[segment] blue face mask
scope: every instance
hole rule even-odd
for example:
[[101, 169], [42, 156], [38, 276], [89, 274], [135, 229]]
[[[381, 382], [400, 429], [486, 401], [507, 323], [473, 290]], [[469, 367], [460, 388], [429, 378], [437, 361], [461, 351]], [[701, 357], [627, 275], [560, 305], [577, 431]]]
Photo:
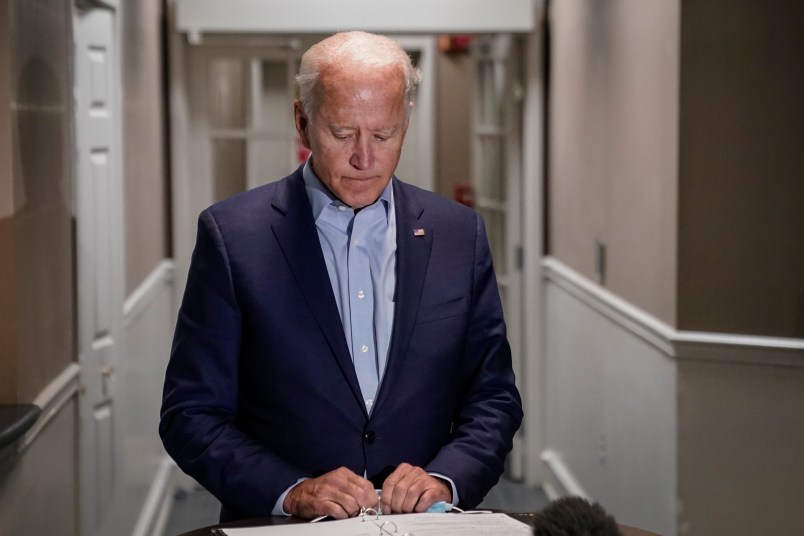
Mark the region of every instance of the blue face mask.
[[430, 506], [427, 511], [427, 513], [444, 513], [449, 512], [452, 508], [452, 504], [448, 503], [444, 501], [438, 501]]

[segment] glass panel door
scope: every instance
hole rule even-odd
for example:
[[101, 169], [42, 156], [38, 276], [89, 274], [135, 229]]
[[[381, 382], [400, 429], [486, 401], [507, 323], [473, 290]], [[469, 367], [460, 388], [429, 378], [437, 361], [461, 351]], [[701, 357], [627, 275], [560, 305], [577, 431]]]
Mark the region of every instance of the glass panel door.
[[[521, 138], [522, 106], [520, 41], [510, 35], [490, 35], [477, 37], [471, 48], [475, 78], [472, 129], [472, 185], [475, 192], [475, 207], [484, 218], [504, 308], [513, 357], [514, 369], [518, 379], [524, 379], [522, 343], [523, 323], [522, 282], [521, 225]], [[511, 478], [519, 479], [524, 476], [523, 430], [514, 438], [514, 450], [509, 458], [508, 473]], [[521, 382], [519, 388], [524, 391]]]

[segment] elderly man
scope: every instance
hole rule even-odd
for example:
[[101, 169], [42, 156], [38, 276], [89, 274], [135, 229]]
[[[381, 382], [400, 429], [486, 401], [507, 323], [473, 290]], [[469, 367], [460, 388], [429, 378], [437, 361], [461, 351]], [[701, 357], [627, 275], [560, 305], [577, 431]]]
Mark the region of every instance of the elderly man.
[[213, 493], [222, 503], [221, 520], [278, 515], [349, 517], [364, 507], [381, 508], [384, 513], [422, 512], [438, 502], [474, 508], [499, 478], [522, 415], [488, 243], [481, 217], [470, 209], [404, 183], [392, 176], [400, 158], [419, 74], [404, 51], [389, 37], [350, 31], [326, 38], [303, 54], [299, 77], [300, 97], [294, 104], [296, 128], [303, 144], [312, 151], [308, 161], [289, 177], [221, 201], [203, 211], [166, 375], [160, 430], [164, 445], [179, 466]]

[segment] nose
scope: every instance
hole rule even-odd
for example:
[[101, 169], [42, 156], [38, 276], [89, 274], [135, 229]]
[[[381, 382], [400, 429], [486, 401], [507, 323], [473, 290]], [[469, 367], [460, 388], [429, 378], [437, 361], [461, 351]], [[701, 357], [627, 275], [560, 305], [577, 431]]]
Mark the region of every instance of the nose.
[[374, 153], [368, 136], [359, 136], [355, 142], [350, 160], [350, 164], [356, 169], [361, 170], [369, 169], [373, 165]]

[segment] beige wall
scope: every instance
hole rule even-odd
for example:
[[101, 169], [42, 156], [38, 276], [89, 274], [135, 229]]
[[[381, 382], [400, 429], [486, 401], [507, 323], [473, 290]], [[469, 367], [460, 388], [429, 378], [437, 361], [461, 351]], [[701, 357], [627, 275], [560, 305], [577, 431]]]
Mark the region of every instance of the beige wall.
[[437, 116], [436, 151], [436, 191], [450, 198], [453, 197], [455, 184], [462, 181], [468, 183], [470, 179], [471, 115], [472, 82], [471, 73], [472, 66], [469, 54], [446, 54], [438, 52], [437, 56], [436, 109]]
[[[13, 199], [11, 175], [11, 127], [10, 105], [11, 100], [10, 85], [10, 45], [9, 16], [10, 15], [7, 3], [3, 1], [0, 5], [0, 43], [0, 221], [10, 216], [13, 212]], [[0, 251], [6, 251], [3, 247]]]
[[[13, 247], [12, 218], [0, 218], [0, 404], [17, 403], [16, 383], [17, 373], [16, 361], [17, 347], [16, 294], [15, 289], [13, 259], [11, 252]], [[0, 182], [7, 177], [0, 176]]]
[[130, 294], [165, 257], [169, 256], [169, 203], [167, 174], [162, 51], [162, 3], [157, 1], [122, 2], [122, 47], [123, 81], [122, 85], [123, 131], [123, 170], [125, 217], [125, 293]]
[[[787, 534], [797, 533], [803, 494], [804, 472], [801, 455], [804, 444], [804, 406], [801, 401], [804, 390], [804, 368], [721, 362], [680, 362], [678, 376], [679, 532], [692, 535]], [[762, 358], [774, 359], [773, 351], [766, 349]]]
[[0, 8], [0, 403], [16, 402], [16, 365], [14, 357], [16, 353], [16, 330], [14, 312], [16, 302], [13, 277], [13, 258], [11, 254], [13, 246], [12, 219], [13, 209], [13, 197], [11, 169], [11, 133], [10, 52], [9, 11], [7, 3], [1, 3]]
[[804, 2], [757, 2], [718, 0], [688, 0], [683, 4], [681, 31], [680, 187], [678, 324], [681, 329], [804, 338], [804, 149], [804, 71], [802, 67]]
[[678, 49], [679, 1], [612, 0], [606, 1], [563, 0], [551, 4], [551, 73], [549, 118], [548, 175], [549, 253], [590, 279], [595, 279], [595, 243], [602, 242], [607, 248], [605, 287], [668, 324], [675, 323], [677, 175]]
[[13, 200], [13, 214], [0, 220], [0, 243], [4, 257], [0, 265], [0, 287], [14, 289], [12, 293], [3, 295], [0, 323], [5, 325], [1, 366], [4, 380], [0, 386], [1, 402], [29, 402], [74, 359], [73, 308], [73, 247], [71, 205], [71, 111], [72, 94], [69, 75], [70, 27], [69, 4], [57, 1], [33, 3], [17, 0], [10, 3], [10, 17], [0, 33], [10, 36], [7, 80], [0, 76], [6, 88], [4, 106], [11, 109], [10, 117], [5, 112], [0, 118], [0, 128], [10, 133], [10, 149], [8, 137], [0, 136], [3, 152], [10, 155], [10, 177], [8, 163], [0, 171], [0, 181], [4, 193], [11, 191]]
[[[681, 535], [784, 533], [797, 524], [804, 480], [801, 464], [804, 378], [800, 340], [724, 338], [720, 333], [804, 339], [804, 134], [804, 72], [802, 66], [804, 3], [709, 0], [650, 1], [642, 0], [565, 0], [551, 3], [551, 69], [548, 170], [550, 254], [583, 277], [550, 277], [592, 312], [605, 314], [604, 322], [593, 322], [581, 311], [567, 311], [548, 293], [545, 356], [551, 393], [568, 393], [567, 399], [548, 405], [547, 414], [572, 434], [588, 433], [600, 411], [586, 382], [605, 385], [606, 377], [629, 380], [614, 393], [648, 388], [646, 399], [668, 387], [676, 394], [675, 419], [650, 419], [650, 435], [674, 433], [677, 456], [657, 482], [677, 481], [677, 491], [664, 503]], [[640, 449], [618, 475], [629, 478], [596, 489], [598, 471], [594, 452], [564, 459], [580, 483], [602, 498], [632, 491], [639, 461], [652, 459], [655, 450], [630, 441], [627, 447]], [[665, 354], [654, 371], [611, 361], [636, 355], [617, 340], [617, 323]], [[607, 289], [649, 314], [638, 313], [593, 284], [593, 243], [599, 239], [608, 245]], [[546, 442], [561, 455], [583, 445], [552, 429]], [[650, 406], [633, 398], [614, 418], [638, 407], [640, 415]], [[576, 377], [555, 377], [552, 371], [580, 367]], [[636, 418], [629, 418], [623, 427], [645, 431]], [[657, 329], [656, 318], [677, 330]], [[655, 518], [638, 522], [650, 529]]]

